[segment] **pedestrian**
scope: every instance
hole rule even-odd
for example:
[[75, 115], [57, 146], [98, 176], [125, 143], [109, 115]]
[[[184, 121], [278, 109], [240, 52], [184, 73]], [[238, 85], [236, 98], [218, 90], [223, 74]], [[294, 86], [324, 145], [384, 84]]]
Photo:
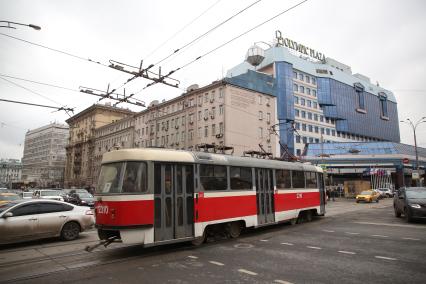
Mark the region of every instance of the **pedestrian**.
[[331, 194], [332, 201], [334, 202], [335, 200], [336, 190], [334, 186], [331, 190], [330, 194]]
[[330, 189], [328, 188], [326, 189], [327, 201], [330, 201]]

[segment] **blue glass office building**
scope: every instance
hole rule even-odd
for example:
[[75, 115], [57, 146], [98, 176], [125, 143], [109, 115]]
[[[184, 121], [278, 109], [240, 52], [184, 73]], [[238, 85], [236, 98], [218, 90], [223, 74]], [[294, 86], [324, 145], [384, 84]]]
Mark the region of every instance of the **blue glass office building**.
[[291, 152], [297, 155], [301, 155], [307, 143], [331, 142], [382, 141], [399, 142], [400, 138], [397, 108], [397, 102], [392, 92], [370, 82], [369, 78], [360, 74], [353, 74], [350, 67], [333, 59], [324, 57], [321, 61], [316, 59], [310, 58], [309, 53], [296, 52], [285, 46], [278, 44], [264, 51], [264, 59], [256, 68], [246, 61], [228, 71], [227, 77], [234, 77], [252, 70], [273, 75], [275, 79], [275, 95], [277, 99], [277, 118], [280, 123], [280, 137], [281, 143], [286, 144]]

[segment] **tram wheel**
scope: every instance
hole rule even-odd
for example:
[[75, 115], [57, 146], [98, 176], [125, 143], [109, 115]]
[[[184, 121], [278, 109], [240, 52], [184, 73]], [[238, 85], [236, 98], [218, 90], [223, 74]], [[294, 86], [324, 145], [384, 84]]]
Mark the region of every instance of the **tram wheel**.
[[298, 219], [296, 218], [294, 218], [290, 220], [290, 224], [293, 226], [297, 224]]
[[240, 222], [232, 222], [228, 224], [227, 229], [228, 232], [231, 238], [238, 238], [240, 236], [242, 228]]
[[310, 210], [306, 211], [305, 216], [306, 223], [307, 222], [311, 222], [313, 218], [312, 213], [312, 212], [313, 211]]

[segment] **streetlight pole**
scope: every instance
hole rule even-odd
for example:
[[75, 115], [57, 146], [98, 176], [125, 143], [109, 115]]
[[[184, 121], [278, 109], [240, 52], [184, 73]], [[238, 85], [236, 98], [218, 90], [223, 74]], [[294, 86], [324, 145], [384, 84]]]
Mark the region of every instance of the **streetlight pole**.
[[[416, 170], [419, 175], [421, 174], [419, 172], [418, 149], [417, 148], [416, 130], [419, 124], [420, 125], [422, 123], [426, 123], [426, 117], [423, 117], [414, 123], [410, 118], [407, 118], [406, 121], [402, 121], [400, 122], [407, 123], [411, 126], [413, 130], [414, 140], [415, 151], [416, 163]], [[419, 185], [420, 176], [419, 177], [419, 178], [416, 182], [417, 186], [421, 186], [421, 184]], [[407, 121], [409, 122], [406, 122]]]
[[41, 27], [36, 25], [30, 24], [24, 24], [15, 22], [7, 21], [0, 21], [0, 24], [7, 24], [5, 25], [1, 25], [0, 28], [2, 27], [7, 28], [16, 29], [13, 25], [17, 25], [26, 26], [32, 28], [36, 30], [41, 30]]

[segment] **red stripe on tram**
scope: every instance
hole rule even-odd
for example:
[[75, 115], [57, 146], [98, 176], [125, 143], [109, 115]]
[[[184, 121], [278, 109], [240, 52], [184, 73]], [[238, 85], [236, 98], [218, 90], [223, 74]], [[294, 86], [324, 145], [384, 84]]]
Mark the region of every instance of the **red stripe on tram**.
[[275, 194], [275, 211], [277, 212], [289, 210], [299, 209], [309, 207], [314, 207], [320, 205], [320, 196], [319, 192], [302, 192], [298, 193], [287, 193]]
[[100, 225], [121, 226], [128, 226], [150, 224], [154, 223], [154, 200], [137, 200], [135, 201], [108, 201], [96, 202], [95, 206], [96, 218], [96, 223]]

